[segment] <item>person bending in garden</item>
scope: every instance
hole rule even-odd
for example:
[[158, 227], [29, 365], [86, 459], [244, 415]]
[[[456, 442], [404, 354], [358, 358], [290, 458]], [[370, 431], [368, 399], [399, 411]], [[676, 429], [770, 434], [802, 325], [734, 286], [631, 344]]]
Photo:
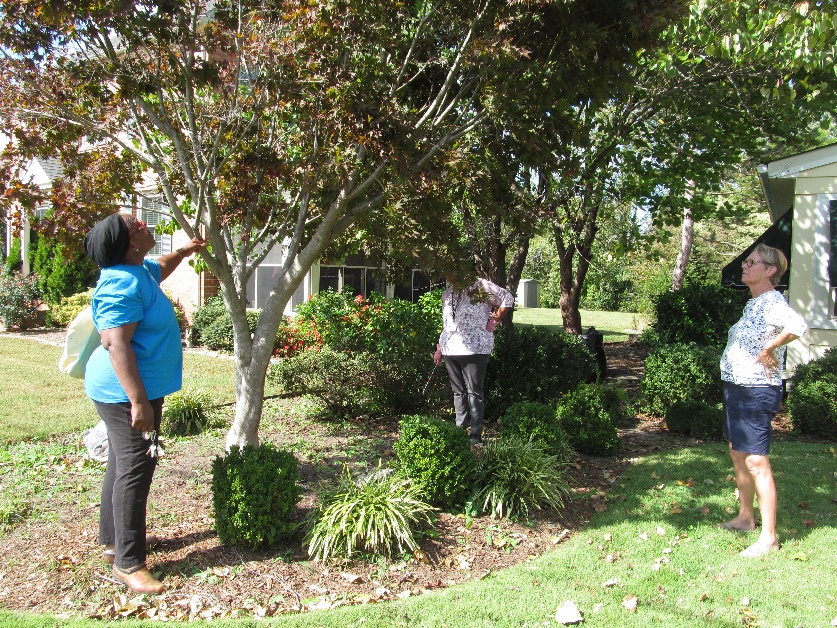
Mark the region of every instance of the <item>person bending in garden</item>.
[[779, 407], [782, 396], [782, 381], [778, 369], [784, 364], [785, 346], [805, 333], [808, 328], [803, 318], [792, 309], [775, 287], [787, 269], [787, 259], [780, 250], [760, 244], [743, 263], [742, 280], [750, 290], [752, 298], [747, 302], [741, 319], [729, 330], [728, 341], [720, 362], [724, 393], [724, 417], [723, 432], [728, 441], [739, 494], [739, 513], [735, 518], [720, 525], [729, 530], [747, 531], [755, 529], [754, 496], [758, 498], [762, 526], [760, 536], [755, 543], [741, 552], [742, 556], [757, 557], [779, 548], [776, 527], [777, 493], [769, 458], [772, 431], [771, 422]]
[[155, 245], [154, 235], [144, 223], [127, 214], [113, 214], [96, 224], [84, 238], [86, 252], [102, 269], [91, 303], [94, 323], [101, 336], [101, 344], [91, 356], [85, 370], [85, 389], [108, 429], [108, 460], [101, 494], [99, 542], [105, 546], [104, 560], [113, 564], [113, 574], [137, 593], [163, 593], [165, 586], [151, 574], [146, 565], [146, 548], [157, 539], [146, 537], [146, 505], [156, 461], [156, 433], [160, 426], [164, 396], [180, 389], [182, 380], [182, 347], [179, 327], [172, 304], [159, 287], [159, 282], [169, 276], [182, 260], [204, 247], [206, 243], [196, 238], [173, 253], [152, 260], [144, 258]]
[[457, 427], [467, 428], [466, 421], [470, 419], [470, 444], [477, 446], [481, 444], [482, 427], [484, 412], [484, 397], [483, 388], [488, 360], [494, 345], [494, 329], [514, 306], [514, 297], [509, 291], [485, 279], [478, 279], [470, 286], [458, 276], [448, 275], [446, 279], [450, 285], [442, 295], [443, 327], [434, 357], [437, 366], [444, 357], [453, 394]]

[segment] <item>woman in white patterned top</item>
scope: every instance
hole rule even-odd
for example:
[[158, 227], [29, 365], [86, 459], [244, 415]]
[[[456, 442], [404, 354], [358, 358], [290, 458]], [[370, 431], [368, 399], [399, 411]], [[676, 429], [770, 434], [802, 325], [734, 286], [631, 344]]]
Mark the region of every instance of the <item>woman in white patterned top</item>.
[[[470, 418], [470, 437], [472, 445], [480, 445], [484, 410], [483, 386], [488, 360], [494, 345], [494, 329], [513, 307], [515, 298], [509, 291], [485, 279], [478, 279], [468, 288], [462, 286], [462, 282], [456, 277], [448, 275], [447, 280], [451, 285], [442, 295], [443, 327], [434, 359], [438, 365], [444, 355], [453, 394], [457, 426], [466, 428], [466, 419]], [[492, 314], [493, 307], [497, 311]]]
[[726, 529], [744, 531], [755, 530], [754, 498], [757, 494], [762, 523], [759, 539], [740, 554], [749, 557], [760, 556], [779, 548], [776, 527], [777, 492], [769, 458], [771, 435], [771, 421], [778, 410], [782, 395], [782, 380], [778, 371], [784, 361], [785, 346], [805, 333], [808, 328], [803, 318], [792, 309], [775, 287], [787, 268], [787, 259], [780, 250], [760, 244], [743, 263], [742, 280], [750, 289], [752, 297], [745, 306], [742, 317], [730, 330], [727, 344], [721, 360], [721, 371], [724, 389], [724, 435], [728, 440], [739, 493], [739, 513], [735, 518], [721, 525]]

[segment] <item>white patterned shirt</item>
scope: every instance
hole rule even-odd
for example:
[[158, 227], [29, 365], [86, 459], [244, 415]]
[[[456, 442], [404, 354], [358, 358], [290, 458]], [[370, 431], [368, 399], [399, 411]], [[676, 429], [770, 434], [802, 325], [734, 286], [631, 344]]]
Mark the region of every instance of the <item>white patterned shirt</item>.
[[[494, 344], [494, 333], [486, 330], [492, 307], [512, 308], [514, 304], [514, 296], [507, 290], [485, 279], [477, 279], [471, 288], [457, 292], [450, 286], [442, 295], [443, 330], [439, 342], [442, 354], [454, 356], [462, 355], [491, 354]], [[488, 294], [487, 300], [472, 303], [470, 295], [475, 289]]]
[[[741, 319], [729, 329], [728, 341], [720, 362], [722, 380], [744, 386], [756, 386], [781, 385], [782, 380], [777, 370], [771, 370], [770, 378], [766, 375], [764, 365], [755, 362], [760, 352], [784, 331], [801, 337], [807, 330], [807, 325], [804, 319], [791, 308], [782, 294], [775, 290], [770, 291], [749, 300], [745, 306]], [[774, 353], [780, 366], [784, 364], [785, 346], [775, 349]]]

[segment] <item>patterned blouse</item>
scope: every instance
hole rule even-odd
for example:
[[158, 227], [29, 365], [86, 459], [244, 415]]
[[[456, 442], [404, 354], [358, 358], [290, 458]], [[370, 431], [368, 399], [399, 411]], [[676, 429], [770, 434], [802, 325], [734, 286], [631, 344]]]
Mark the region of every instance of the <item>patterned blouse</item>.
[[[514, 297], [509, 291], [485, 279], [477, 279], [471, 288], [454, 293], [453, 287], [449, 287], [442, 296], [443, 329], [439, 341], [442, 354], [455, 356], [462, 355], [491, 354], [494, 344], [494, 333], [486, 330], [492, 307], [512, 308], [514, 304]], [[473, 302], [470, 295], [477, 291], [487, 294], [487, 298]]]
[[[776, 370], [772, 370], [769, 379], [763, 365], [755, 362], [762, 349], [785, 331], [800, 337], [807, 331], [807, 325], [803, 318], [790, 307], [782, 294], [775, 290], [771, 290], [757, 297], [750, 299], [745, 306], [741, 319], [729, 329], [728, 341], [720, 362], [722, 380], [744, 386], [758, 386], [781, 385], [782, 381], [780, 374]], [[784, 365], [785, 345], [774, 351], [779, 364]]]

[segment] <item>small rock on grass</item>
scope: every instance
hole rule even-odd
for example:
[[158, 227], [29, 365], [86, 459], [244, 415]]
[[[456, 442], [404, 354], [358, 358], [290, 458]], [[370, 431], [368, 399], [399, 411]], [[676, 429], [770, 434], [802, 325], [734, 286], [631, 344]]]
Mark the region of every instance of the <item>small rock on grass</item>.
[[577, 624], [583, 622], [584, 620], [578, 608], [574, 602], [570, 601], [564, 601], [558, 606], [555, 617], [557, 622], [566, 625]]

